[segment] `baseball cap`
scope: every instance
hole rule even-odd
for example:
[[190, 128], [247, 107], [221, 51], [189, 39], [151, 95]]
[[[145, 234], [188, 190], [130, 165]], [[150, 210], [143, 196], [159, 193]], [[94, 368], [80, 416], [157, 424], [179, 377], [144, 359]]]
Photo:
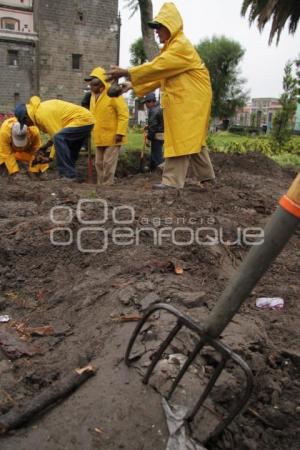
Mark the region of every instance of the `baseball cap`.
[[154, 92], [148, 94], [142, 99], [142, 103], [144, 103], [148, 101], [155, 101], [156, 103], [156, 97]]
[[156, 21], [150, 21], [149, 23], [148, 21], [148, 26], [153, 29], [156, 29], [160, 27], [161, 25], [162, 24]]
[[15, 116], [18, 120], [21, 125], [22, 126], [25, 122], [26, 117], [27, 113], [27, 109], [25, 104], [18, 104], [15, 109], [14, 114]]
[[12, 140], [15, 147], [24, 147], [27, 145], [28, 141], [27, 131], [27, 127], [26, 125], [20, 126], [22, 125], [18, 122], [17, 122], [13, 124], [12, 129]]

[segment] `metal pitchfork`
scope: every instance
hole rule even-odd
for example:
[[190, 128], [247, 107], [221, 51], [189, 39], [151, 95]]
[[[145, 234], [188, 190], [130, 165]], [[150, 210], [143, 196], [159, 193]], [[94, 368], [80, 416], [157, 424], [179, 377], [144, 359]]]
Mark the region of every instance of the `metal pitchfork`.
[[240, 356], [235, 353], [218, 339], [211, 338], [207, 333], [206, 328], [203, 324], [197, 323], [181, 312], [168, 304], [159, 303], [150, 307], [144, 316], [139, 322], [131, 337], [125, 358], [127, 366], [135, 359], [130, 357], [131, 350], [140, 331], [150, 316], [159, 310], [165, 310], [177, 318], [176, 324], [154, 354], [150, 365], [143, 379], [143, 383], [147, 384], [152, 374], [155, 367], [171, 342], [182, 328], [185, 327], [197, 334], [200, 338], [177, 375], [166, 397], [169, 400], [184, 375], [204, 346], [211, 346], [221, 354], [221, 360], [214, 371], [211, 378], [196, 404], [188, 414], [185, 419], [188, 423], [192, 421], [213, 388], [225, 366], [226, 362], [231, 359], [241, 367], [246, 376], [246, 388], [244, 393], [240, 398], [236, 405], [224, 420], [220, 422], [209, 438], [217, 437], [231, 422], [246, 404], [251, 394], [253, 385], [253, 378], [252, 373], [249, 367]]
[[194, 407], [188, 412], [185, 418], [187, 423], [191, 423], [214, 387], [228, 360], [234, 361], [244, 372], [246, 379], [246, 387], [234, 407], [225, 418], [221, 420], [206, 441], [206, 443], [219, 436], [238, 414], [242, 412], [248, 401], [253, 388], [253, 376], [251, 370], [242, 358], [221, 342], [218, 338], [249, 295], [254, 287], [274, 260], [280, 253], [294, 232], [298, 229], [300, 221], [300, 174], [298, 174], [287, 194], [280, 199], [278, 209], [271, 217], [264, 231], [265, 238], [263, 244], [259, 246], [253, 246], [238, 270], [233, 276], [211, 313], [206, 324], [196, 322], [186, 315], [168, 304], [159, 303], [150, 307], [138, 323], [129, 342], [125, 357], [125, 363], [129, 366], [135, 358], [130, 357], [132, 348], [142, 328], [152, 314], [160, 310], [166, 311], [177, 318], [176, 324], [154, 354], [150, 365], [142, 381], [147, 384], [155, 367], [171, 342], [182, 328], [186, 327], [199, 337], [198, 341], [177, 375], [167, 396], [169, 400], [177, 386], [196, 357], [206, 345], [212, 347], [221, 355], [221, 360], [215, 369], [208, 383]]

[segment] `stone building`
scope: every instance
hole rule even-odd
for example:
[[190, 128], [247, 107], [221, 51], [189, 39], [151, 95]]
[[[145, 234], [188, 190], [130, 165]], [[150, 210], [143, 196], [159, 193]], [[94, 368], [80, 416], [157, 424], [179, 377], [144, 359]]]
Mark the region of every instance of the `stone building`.
[[82, 98], [85, 85], [84, 78], [94, 67], [100, 65], [107, 68], [112, 64], [117, 64], [119, 56], [120, 24], [118, 13], [118, 0], [0, 0], [0, 112], [7, 112], [13, 109], [18, 102], [26, 102], [31, 95], [39, 94], [43, 100], [54, 98], [59, 98], [78, 103]]

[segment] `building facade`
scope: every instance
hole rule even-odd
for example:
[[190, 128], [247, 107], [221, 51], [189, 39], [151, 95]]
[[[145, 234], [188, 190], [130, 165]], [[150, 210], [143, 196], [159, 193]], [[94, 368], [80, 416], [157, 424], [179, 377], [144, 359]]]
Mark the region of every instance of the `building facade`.
[[107, 68], [112, 64], [118, 64], [120, 36], [120, 21], [118, 15], [118, 0], [0, 0], [0, 112], [10, 112], [18, 102], [26, 102], [31, 95], [40, 95], [42, 99], [58, 98], [73, 102], [80, 103], [85, 85], [84, 79], [93, 68], [100, 65]]
[[267, 130], [272, 128], [272, 121], [277, 111], [281, 109], [281, 106], [278, 99], [274, 98], [253, 98], [245, 107], [238, 110], [234, 121], [236, 125], [258, 127], [267, 126]]

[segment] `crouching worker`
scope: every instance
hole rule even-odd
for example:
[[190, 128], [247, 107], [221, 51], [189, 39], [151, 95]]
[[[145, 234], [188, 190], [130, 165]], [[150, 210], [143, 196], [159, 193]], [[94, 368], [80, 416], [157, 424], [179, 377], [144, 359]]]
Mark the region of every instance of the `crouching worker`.
[[114, 184], [114, 178], [121, 146], [127, 142], [127, 137], [129, 114], [127, 105], [123, 97], [112, 98], [107, 95], [110, 84], [106, 82], [106, 75], [104, 69], [99, 67], [92, 70], [90, 76], [84, 80], [89, 82], [91, 90], [90, 109], [95, 118], [95, 126], [93, 132], [93, 140], [96, 147], [95, 165], [97, 173], [97, 184], [110, 185]]
[[19, 104], [15, 111], [15, 115], [18, 119], [20, 123], [29, 126], [35, 125], [42, 131], [50, 136], [54, 144], [56, 155], [58, 172], [61, 177], [66, 180], [75, 181], [76, 177], [75, 165], [78, 158], [80, 149], [86, 138], [89, 136], [94, 125], [94, 120], [92, 115], [86, 108], [67, 102], [60, 100], [50, 100], [42, 102], [38, 96], [32, 97], [27, 105]]
[[48, 163], [44, 163], [43, 161], [37, 162], [36, 157], [41, 148], [42, 145], [39, 131], [37, 127], [33, 126], [28, 127], [24, 125], [23, 128], [14, 116], [4, 121], [0, 129], [0, 165], [5, 164], [7, 170], [10, 175], [15, 175], [19, 173], [19, 169], [18, 160], [28, 164], [28, 174], [36, 174], [45, 172], [49, 167]]

